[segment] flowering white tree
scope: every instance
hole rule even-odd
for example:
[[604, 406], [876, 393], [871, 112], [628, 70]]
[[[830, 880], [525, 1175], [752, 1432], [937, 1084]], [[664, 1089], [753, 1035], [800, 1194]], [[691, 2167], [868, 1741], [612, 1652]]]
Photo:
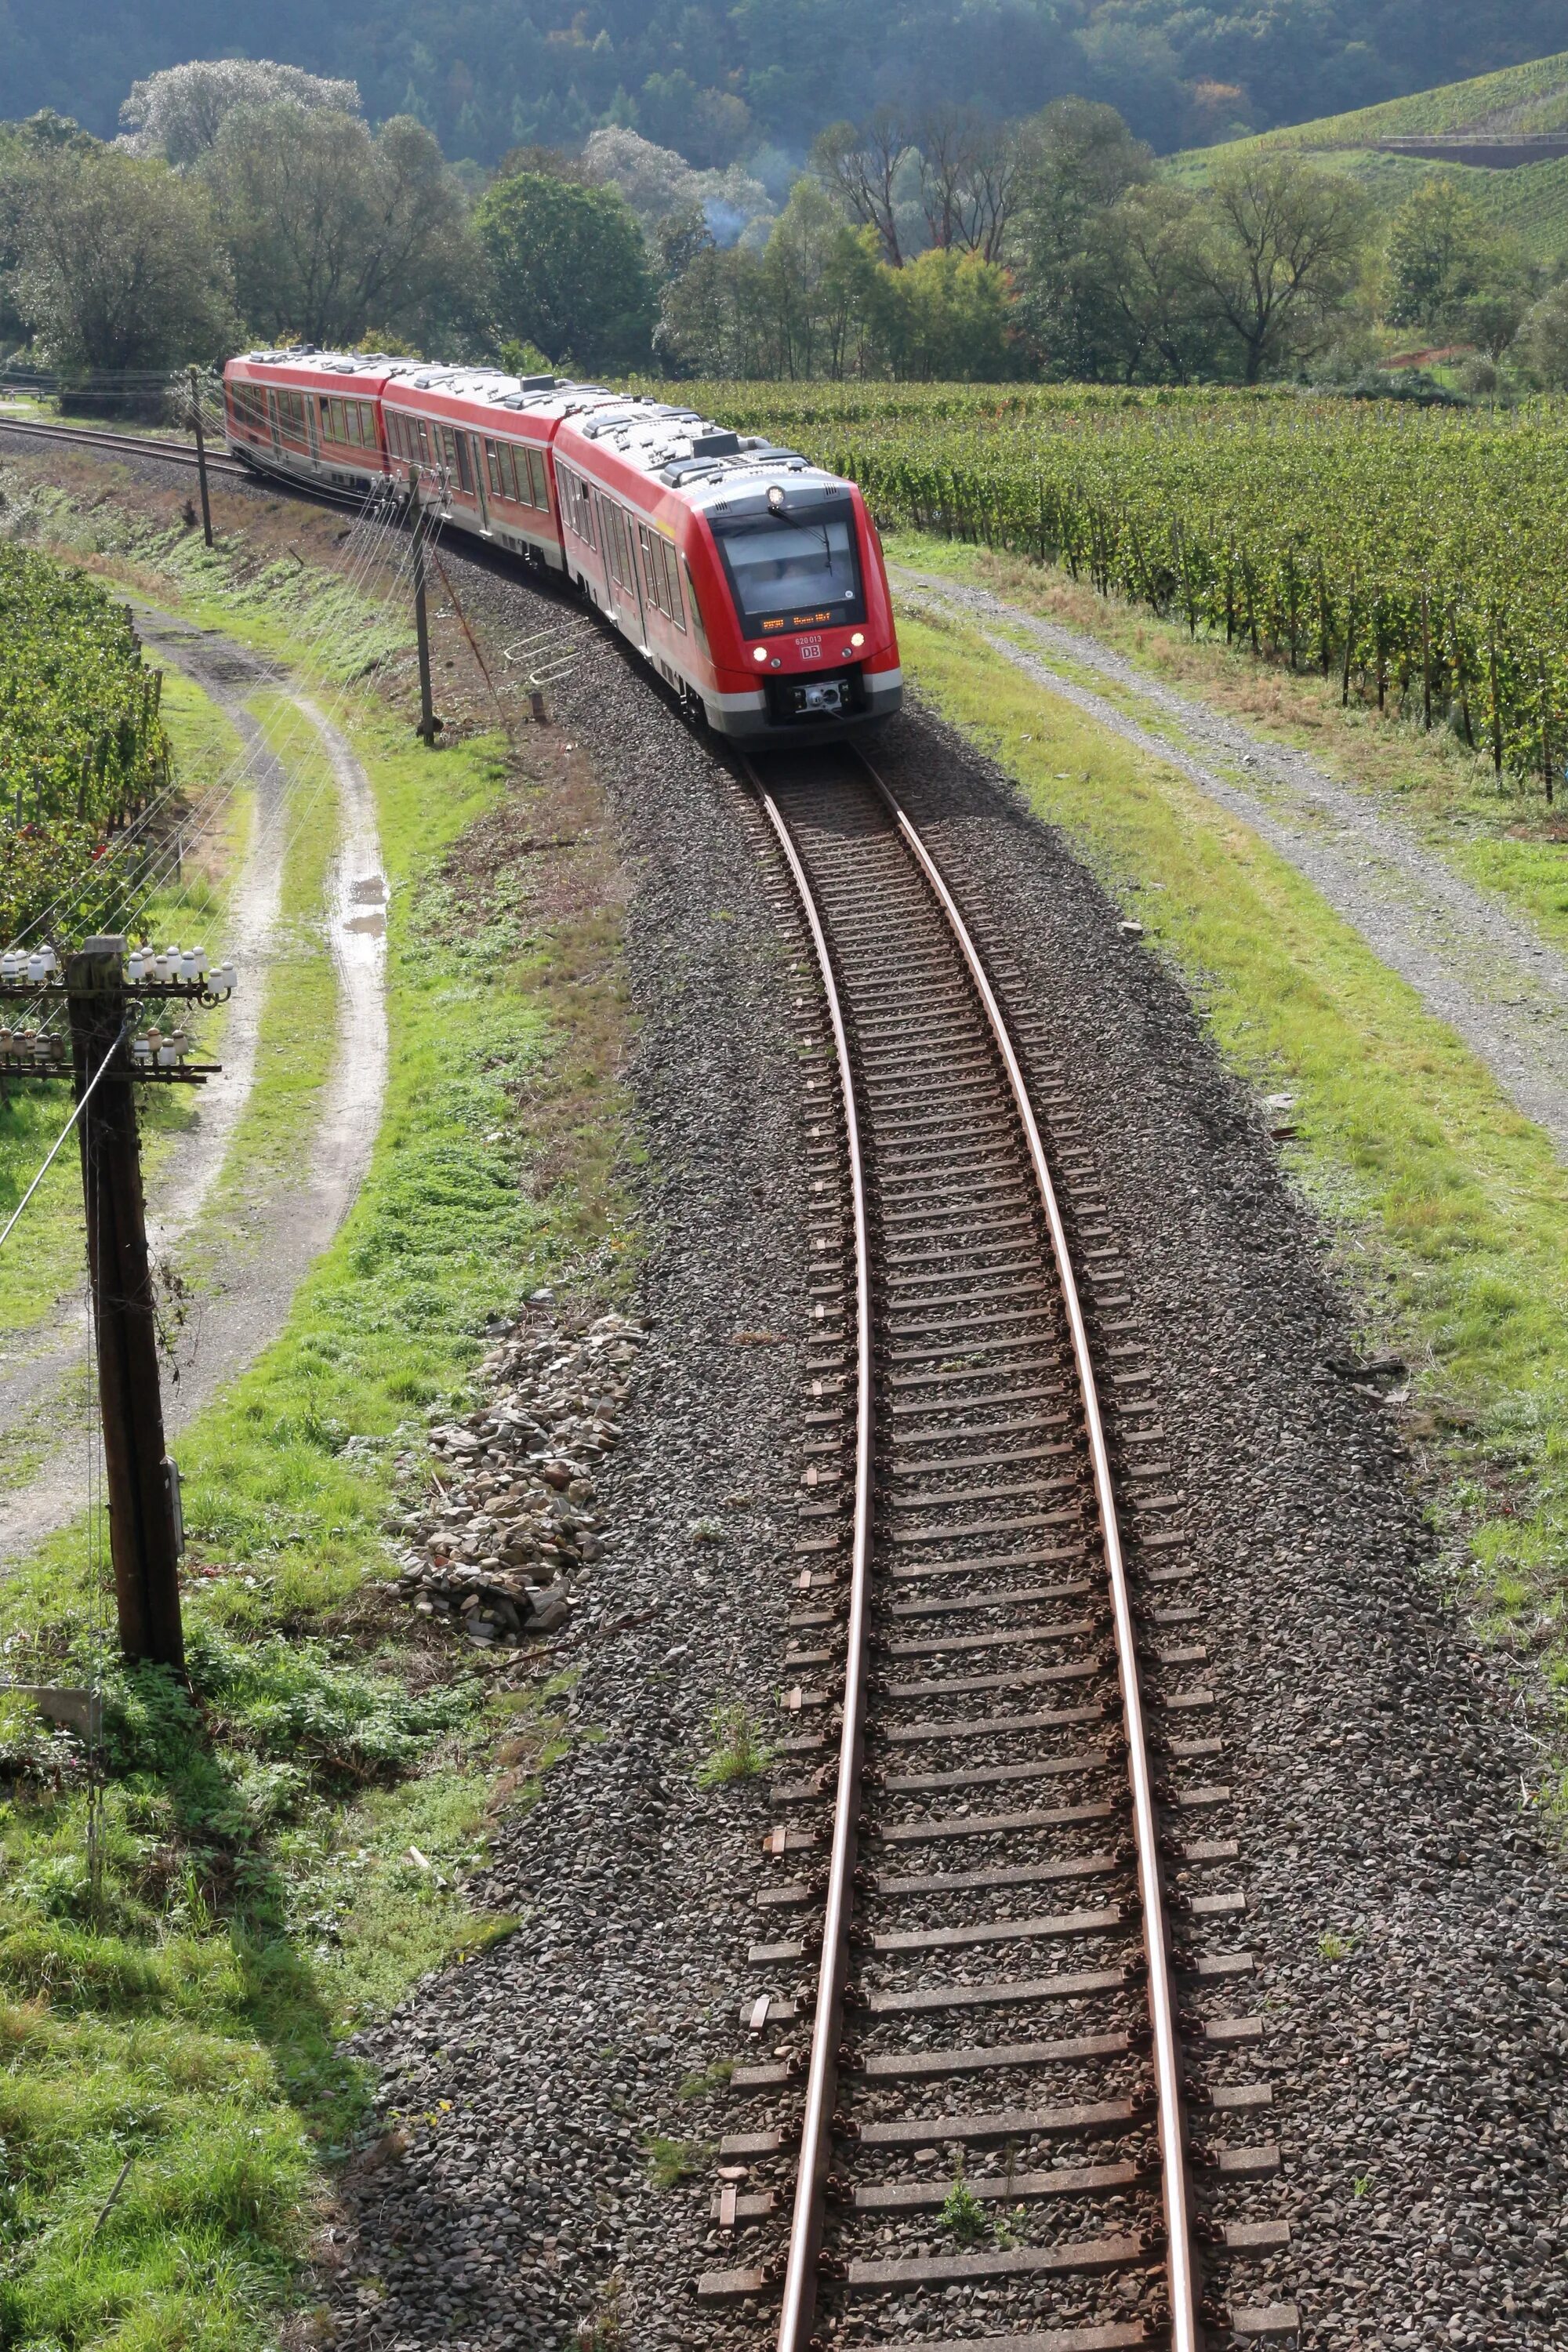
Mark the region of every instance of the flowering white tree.
[[125, 130], [121, 143], [136, 154], [159, 156], [178, 168], [193, 164], [214, 146], [225, 121], [235, 111], [288, 100], [304, 111], [328, 110], [357, 117], [362, 106], [355, 81], [319, 78], [293, 66], [274, 61], [227, 59], [183, 63], [135, 82], [119, 114]]
[[775, 215], [763, 185], [735, 164], [723, 171], [694, 169], [677, 151], [659, 145], [624, 127], [611, 126], [592, 132], [584, 145], [582, 168], [592, 182], [618, 187], [650, 242], [656, 240], [659, 226], [679, 216], [700, 212], [716, 243], [727, 247], [760, 222], [763, 236]]

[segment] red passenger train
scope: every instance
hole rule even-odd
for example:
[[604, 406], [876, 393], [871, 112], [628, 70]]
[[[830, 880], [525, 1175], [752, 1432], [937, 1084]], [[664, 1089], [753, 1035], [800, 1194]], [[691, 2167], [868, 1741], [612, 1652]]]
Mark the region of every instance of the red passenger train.
[[592, 385], [384, 358], [281, 350], [230, 360], [225, 370], [227, 447], [263, 472], [370, 494], [377, 486], [474, 535], [568, 576], [716, 732], [752, 739], [841, 732], [889, 716], [901, 701], [901, 673], [880, 541], [857, 487], [761, 438], [738, 436], [688, 410]]

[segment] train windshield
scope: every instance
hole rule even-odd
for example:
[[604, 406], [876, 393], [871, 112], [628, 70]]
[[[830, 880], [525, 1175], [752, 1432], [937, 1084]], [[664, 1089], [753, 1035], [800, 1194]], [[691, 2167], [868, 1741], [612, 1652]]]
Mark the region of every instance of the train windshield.
[[864, 618], [864, 603], [852, 511], [847, 509], [821, 515], [767, 515], [742, 522], [713, 524], [746, 636], [755, 637], [847, 625]]

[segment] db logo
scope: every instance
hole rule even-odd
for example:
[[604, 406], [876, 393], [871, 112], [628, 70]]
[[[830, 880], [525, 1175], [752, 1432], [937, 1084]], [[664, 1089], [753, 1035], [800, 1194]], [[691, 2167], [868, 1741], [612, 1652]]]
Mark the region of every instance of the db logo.
[[814, 660], [822, 658], [823, 644], [821, 637], [804, 637], [797, 640], [798, 649], [802, 659]]

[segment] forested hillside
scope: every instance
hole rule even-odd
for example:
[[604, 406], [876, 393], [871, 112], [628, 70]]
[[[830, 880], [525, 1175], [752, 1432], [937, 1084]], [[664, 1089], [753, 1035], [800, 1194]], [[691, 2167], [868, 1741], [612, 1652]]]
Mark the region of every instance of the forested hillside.
[[219, 16], [195, 0], [0, 0], [0, 113], [14, 118], [52, 105], [105, 136], [132, 80], [192, 56], [262, 55], [357, 79], [373, 118], [411, 112], [436, 132], [447, 155], [492, 163], [517, 142], [575, 143], [598, 123], [623, 122], [707, 167], [773, 144], [796, 154], [829, 120], [860, 117], [882, 100], [914, 106], [969, 99], [1016, 116], [1067, 93], [1110, 100], [1160, 151], [1355, 108], [1540, 56], [1563, 45], [1563, 0], [1511, 0], [1508, 8], [1478, 8], [1472, 0], [890, 0], [857, 11], [804, 0], [230, 0]]

